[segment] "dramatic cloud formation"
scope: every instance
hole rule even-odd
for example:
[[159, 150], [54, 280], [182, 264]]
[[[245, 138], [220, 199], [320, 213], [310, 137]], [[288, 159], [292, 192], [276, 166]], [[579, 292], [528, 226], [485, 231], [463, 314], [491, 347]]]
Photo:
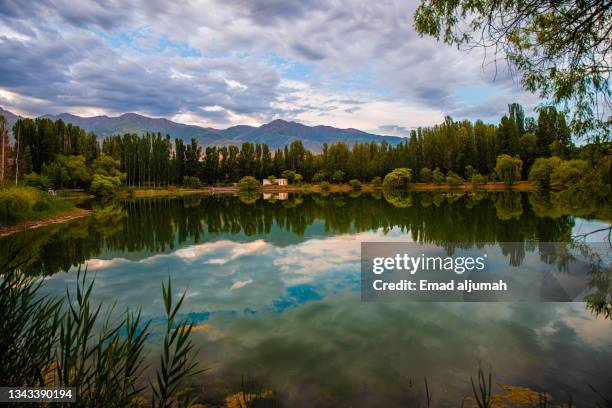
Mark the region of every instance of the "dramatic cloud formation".
[[29, 114], [69, 112], [79, 114], [116, 114], [130, 111], [208, 126], [226, 126], [239, 123], [258, 124], [277, 118], [375, 131], [388, 129], [395, 134], [405, 134], [411, 127], [439, 122], [447, 113], [457, 117], [494, 119], [506, 110], [507, 103], [518, 100], [531, 106], [533, 98], [521, 91], [503, 68], [495, 74], [495, 66], [483, 64], [483, 55], [477, 52], [466, 54], [416, 34], [411, 23], [416, 2], [388, 1], [345, 1], [215, 0], [164, 2], [159, 0], [109, 1], [102, 4], [95, 1], [42, 0], [28, 2], [5, 0], [0, 6], [0, 106]]

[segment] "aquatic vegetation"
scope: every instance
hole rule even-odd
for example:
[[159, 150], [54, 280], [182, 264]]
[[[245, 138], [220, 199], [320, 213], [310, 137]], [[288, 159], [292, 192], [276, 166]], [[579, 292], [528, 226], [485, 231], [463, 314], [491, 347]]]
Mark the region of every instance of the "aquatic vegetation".
[[3, 317], [0, 321], [0, 376], [2, 385], [52, 387], [75, 387], [78, 397], [75, 406], [136, 406], [150, 394], [152, 407], [169, 407], [179, 403], [187, 407], [193, 401], [184, 389], [185, 381], [198, 372], [194, 346], [190, 338], [192, 324], [176, 318], [185, 296], [173, 302], [171, 281], [161, 286], [166, 314], [166, 323], [160, 363], [155, 375], [156, 381], [149, 382], [149, 387], [145, 387], [145, 343], [149, 336], [149, 322], [143, 321], [139, 311], [126, 311], [120, 318], [112, 317], [113, 306], [103, 313], [102, 304], [95, 305], [90, 301], [95, 281], [86, 281], [87, 273], [78, 273], [75, 297], [67, 290], [65, 299], [41, 295], [39, 290], [43, 284], [21, 273], [18, 266], [7, 268], [3, 265], [0, 287], [0, 313]]

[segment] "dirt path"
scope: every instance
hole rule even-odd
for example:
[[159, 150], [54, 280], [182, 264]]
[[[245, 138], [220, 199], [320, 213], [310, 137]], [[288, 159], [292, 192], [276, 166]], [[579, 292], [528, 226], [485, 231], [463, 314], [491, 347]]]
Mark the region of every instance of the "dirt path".
[[76, 219], [85, 217], [90, 215], [92, 211], [78, 208], [61, 214], [57, 214], [44, 219], [22, 222], [17, 225], [0, 227], [0, 238], [15, 233], [38, 228], [50, 225], [64, 223]]

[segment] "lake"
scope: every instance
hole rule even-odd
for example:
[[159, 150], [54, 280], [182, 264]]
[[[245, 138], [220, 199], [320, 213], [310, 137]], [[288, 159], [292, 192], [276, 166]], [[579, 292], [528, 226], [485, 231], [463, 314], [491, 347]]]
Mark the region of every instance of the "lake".
[[[590, 215], [576, 214], [546, 193], [420, 193], [393, 195], [378, 193], [369, 194], [192, 196], [85, 203], [94, 210], [92, 217], [0, 238], [4, 258], [14, 248], [28, 259], [26, 270], [45, 277], [44, 293], [63, 295], [67, 286], [74, 290], [78, 265], [86, 263], [89, 276], [95, 276], [94, 300], [116, 305], [117, 311], [140, 307], [144, 317], [156, 323], [162, 322], [161, 283], [171, 275], [176, 294], [187, 291], [182, 316], [197, 325], [194, 337], [199, 347], [202, 366], [210, 369], [202, 375], [203, 397], [214, 402], [235, 391], [245, 376], [278, 393], [289, 406], [361, 406], [410, 405], [424, 398], [424, 377], [438, 405], [458, 406], [471, 389], [470, 376], [476, 376], [480, 361], [485, 368], [492, 367], [494, 381], [549, 392], [559, 404], [571, 397], [590, 405], [596, 398], [588, 384], [607, 394], [612, 380], [612, 322], [588, 309], [584, 302], [564, 303], [374, 303], [360, 301], [360, 242], [365, 241], [414, 241], [442, 245], [481, 242], [498, 244], [508, 262], [523, 263], [532, 258], [542, 259], [538, 243], [564, 241], [610, 226]], [[607, 231], [579, 237], [585, 241], [605, 241]], [[503, 251], [505, 242], [526, 243], [518, 249]], [[160, 340], [153, 335], [152, 346]]]

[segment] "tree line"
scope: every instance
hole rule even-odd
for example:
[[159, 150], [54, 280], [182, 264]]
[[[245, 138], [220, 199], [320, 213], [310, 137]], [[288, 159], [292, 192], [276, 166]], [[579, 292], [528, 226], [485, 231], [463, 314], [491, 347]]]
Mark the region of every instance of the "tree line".
[[[18, 120], [13, 127], [14, 144], [8, 149], [13, 165], [6, 172], [47, 174], [53, 184], [57, 184], [57, 173], [69, 178], [71, 173], [83, 175], [82, 166], [92, 170], [94, 162], [102, 157], [105, 163], [116, 163], [116, 171], [104, 172], [105, 177], [111, 174], [129, 186], [155, 186], [180, 185], [189, 182], [213, 184], [236, 182], [246, 175], [261, 179], [273, 176], [313, 182], [329, 181], [342, 182], [352, 179], [368, 182], [377, 177], [383, 177], [396, 168], [411, 168], [413, 180], [430, 171], [455, 175], [469, 179], [475, 173], [494, 176], [497, 157], [504, 154], [520, 158], [523, 163], [521, 176], [525, 179], [529, 169], [537, 158], [555, 156], [568, 159], [575, 150], [564, 114], [553, 107], [546, 107], [539, 110], [537, 118], [526, 118], [522, 107], [517, 103], [509, 105], [508, 113], [501, 118], [499, 125], [487, 124], [482, 121], [454, 121], [448, 116], [441, 124], [431, 127], [414, 129], [404, 141], [394, 146], [385, 141], [348, 144], [344, 142], [323, 145], [320, 154], [307, 150], [299, 139], [274, 151], [266, 144], [245, 142], [240, 146], [200, 146], [194, 138], [189, 143], [158, 133], [112, 135], [99, 142], [95, 134], [59, 120], [55, 121], [43, 118]], [[81, 185], [91, 182], [91, 178], [79, 176], [70, 185]]]

